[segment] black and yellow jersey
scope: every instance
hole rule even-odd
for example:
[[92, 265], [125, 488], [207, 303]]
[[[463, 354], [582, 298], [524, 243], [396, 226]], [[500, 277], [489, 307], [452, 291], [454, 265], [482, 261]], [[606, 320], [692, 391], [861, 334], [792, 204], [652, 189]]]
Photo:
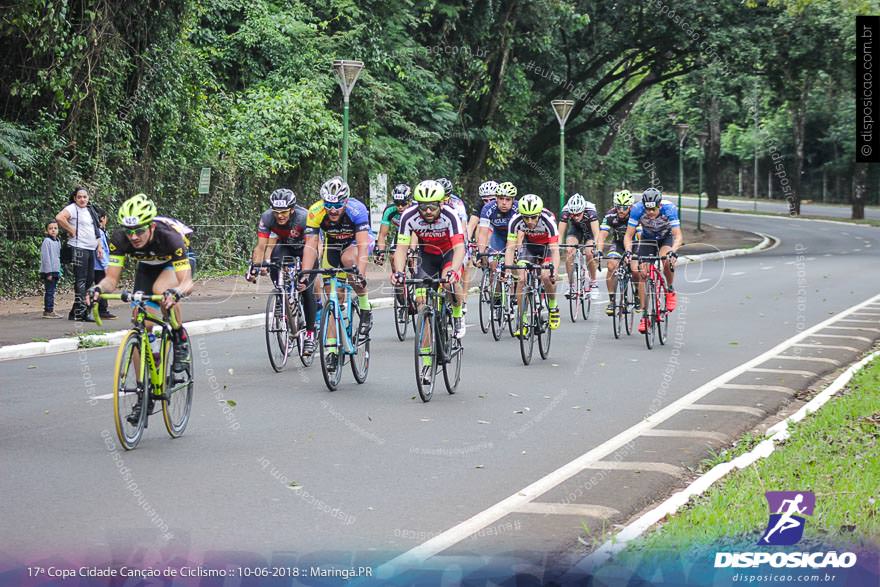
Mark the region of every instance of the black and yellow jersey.
[[114, 231], [109, 241], [109, 266], [123, 268], [126, 255], [140, 262], [151, 265], [162, 265], [170, 263], [175, 271], [192, 270], [187, 255], [189, 244], [188, 234], [192, 232], [185, 224], [173, 218], [157, 217], [154, 222], [154, 229], [152, 238], [145, 247], [139, 249], [134, 247], [126, 236], [126, 229], [120, 227]]

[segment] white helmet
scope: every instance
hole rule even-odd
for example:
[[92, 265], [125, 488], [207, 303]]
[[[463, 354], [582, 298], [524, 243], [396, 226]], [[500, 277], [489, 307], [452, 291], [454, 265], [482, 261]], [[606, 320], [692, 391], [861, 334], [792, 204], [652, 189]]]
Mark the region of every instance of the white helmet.
[[498, 191], [499, 185], [496, 181], [488, 180], [490, 181], [483, 182], [479, 187], [479, 194], [480, 198], [495, 197]]
[[583, 212], [587, 207], [587, 202], [584, 197], [578, 193], [574, 193], [569, 200], [566, 206], [569, 213], [574, 214], [579, 214]]

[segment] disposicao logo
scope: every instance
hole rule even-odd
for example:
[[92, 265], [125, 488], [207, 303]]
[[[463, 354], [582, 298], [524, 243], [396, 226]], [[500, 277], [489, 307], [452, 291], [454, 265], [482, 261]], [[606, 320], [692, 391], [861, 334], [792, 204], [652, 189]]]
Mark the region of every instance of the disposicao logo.
[[811, 492], [773, 491], [764, 493], [770, 509], [768, 525], [758, 544], [765, 545], [785, 546], [795, 544], [801, 540], [806, 522], [804, 515], [812, 516], [815, 508], [815, 495]]
[[[768, 523], [757, 544], [761, 546], [787, 546], [794, 545], [802, 539], [806, 521], [805, 516], [813, 516], [816, 502], [815, 496], [812, 492], [798, 491], [773, 491], [765, 493], [770, 513]], [[857, 554], [850, 552], [838, 553], [834, 551], [823, 552], [716, 552], [714, 567], [754, 568], [763, 565], [768, 565], [773, 568], [850, 568], [857, 563]]]

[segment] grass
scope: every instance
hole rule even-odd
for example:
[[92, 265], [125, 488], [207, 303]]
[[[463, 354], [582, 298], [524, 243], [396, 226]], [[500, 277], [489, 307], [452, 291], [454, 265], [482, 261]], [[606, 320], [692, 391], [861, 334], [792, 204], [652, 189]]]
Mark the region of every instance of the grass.
[[[843, 392], [824, 405], [820, 411], [789, 427], [792, 435], [768, 457], [760, 460], [747, 469], [733, 472], [701, 496], [695, 498], [681, 511], [652, 532], [631, 545], [627, 552], [633, 554], [640, 550], [667, 550], [690, 546], [727, 542], [736, 537], [755, 542], [766, 526], [768, 514], [764, 491], [795, 490], [813, 491], [816, 496], [816, 511], [807, 521], [804, 537], [806, 541], [875, 542], [880, 538], [880, 437], [880, 358], [860, 370]], [[729, 453], [730, 457], [743, 453], [761, 438], [745, 438]], [[706, 462], [706, 466], [723, 461], [719, 456]]]

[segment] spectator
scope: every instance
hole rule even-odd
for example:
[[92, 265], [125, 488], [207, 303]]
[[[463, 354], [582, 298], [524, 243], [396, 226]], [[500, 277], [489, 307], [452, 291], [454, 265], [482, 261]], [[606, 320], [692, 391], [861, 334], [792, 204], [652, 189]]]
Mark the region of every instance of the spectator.
[[[103, 253], [101, 256], [96, 255], [94, 267], [94, 283], [98, 283], [106, 276], [105, 271], [108, 265], [109, 259], [109, 248], [106, 231], [106, 226], [108, 219], [107, 212], [100, 207], [96, 205], [94, 210], [99, 221], [99, 231], [100, 237], [98, 242], [99, 248]], [[113, 319], [117, 317], [108, 311], [108, 301], [101, 298], [98, 302], [99, 315], [103, 319]]]
[[94, 283], [94, 270], [95, 256], [102, 257], [103, 251], [98, 248], [99, 231], [98, 222], [93, 209], [89, 204], [89, 193], [85, 187], [75, 187], [70, 196], [70, 203], [55, 216], [59, 226], [67, 232], [70, 237], [67, 244], [72, 248], [72, 259], [75, 293], [74, 303], [68, 315], [68, 320], [93, 321], [87, 314], [87, 308], [83, 302], [86, 292]]
[[61, 264], [60, 260], [61, 250], [61, 245], [58, 235], [59, 229], [56, 221], [52, 220], [46, 223], [45, 228], [46, 236], [43, 241], [41, 247], [40, 276], [45, 286], [43, 318], [54, 319], [59, 319], [63, 317], [54, 311], [55, 293], [61, 273]]

